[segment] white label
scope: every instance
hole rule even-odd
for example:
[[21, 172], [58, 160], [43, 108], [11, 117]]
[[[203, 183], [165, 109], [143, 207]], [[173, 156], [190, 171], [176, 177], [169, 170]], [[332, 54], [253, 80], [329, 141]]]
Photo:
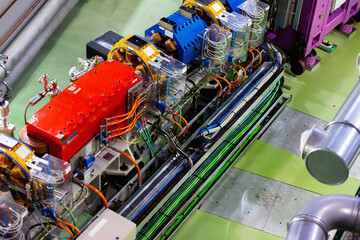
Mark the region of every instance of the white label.
[[165, 29], [165, 35], [171, 38], [172, 40], [173, 36], [173, 33]]
[[89, 233], [88, 235], [91, 237], [93, 237], [105, 224], [109, 221], [106, 219], [102, 219]]
[[160, 26], [158, 27], [162, 30], [164, 30], [164, 28]]
[[22, 147], [20, 147], [15, 151], [18, 156], [22, 159], [24, 159], [31, 153], [28, 148], [23, 145], [20, 146]]
[[214, 11], [218, 12], [222, 9], [220, 5], [218, 4], [220, 3], [216, 3], [212, 5], [212, 7], [214, 10]]
[[150, 47], [152, 46], [149, 46], [143, 50], [145, 54], [149, 57], [155, 53], [155, 51]]
[[82, 88], [78, 88], [74, 93], [75, 94], [77, 94], [81, 89]]

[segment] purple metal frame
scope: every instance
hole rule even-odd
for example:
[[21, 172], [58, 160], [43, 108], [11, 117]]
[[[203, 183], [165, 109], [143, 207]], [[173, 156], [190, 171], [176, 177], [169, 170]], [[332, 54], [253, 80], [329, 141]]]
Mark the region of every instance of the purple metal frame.
[[[331, 4], [332, 0], [303, 0], [299, 25], [297, 31], [290, 26], [286, 27], [285, 29], [279, 28], [277, 32], [270, 32], [267, 37], [271, 41], [275, 44], [284, 49], [290, 51], [293, 49], [295, 41], [300, 32], [306, 44], [306, 48], [304, 50], [304, 57], [308, 55], [313, 49], [321, 44], [324, 37], [332, 30], [338, 26], [349, 21], [350, 17], [358, 13], [360, 9], [360, 0], [348, 0], [338, 9], [330, 15]], [[298, 0], [297, 5], [300, 1]]]

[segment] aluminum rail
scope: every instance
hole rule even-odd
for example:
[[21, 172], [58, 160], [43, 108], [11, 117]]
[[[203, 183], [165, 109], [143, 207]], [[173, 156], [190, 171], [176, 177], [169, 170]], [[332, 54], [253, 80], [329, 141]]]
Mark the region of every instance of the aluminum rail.
[[360, 232], [360, 198], [347, 195], [333, 194], [318, 197], [309, 201], [297, 212], [288, 225], [288, 232], [285, 240], [323, 240], [328, 239], [328, 231], [336, 229], [340, 229], [352, 232]]
[[[346, 180], [349, 174], [349, 170], [359, 153], [360, 145], [360, 80], [354, 88], [332, 121], [327, 126], [324, 130], [314, 126], [310, 131], [310, 135], [303, 137], [307, 138], [304, 145], [302, 156], [305, 160], [306, 166], [311, 175], [322, 183], [333, 185], [341, 184]], [[358, 65], [360, 70], [360, 54], [358, 60]]]
[[5, 66], [5, 67], [12, 72], [7, 73], [6, 69], [0, 66], [0, 97], [3, 97], [29, 63], [30, 63], [42, 46], [52, 34], [79, 0], [52, 0], [46, 2], [36, 15], [16, 38], [8, 47], [3, 54], [7, 55], [9, 58]]

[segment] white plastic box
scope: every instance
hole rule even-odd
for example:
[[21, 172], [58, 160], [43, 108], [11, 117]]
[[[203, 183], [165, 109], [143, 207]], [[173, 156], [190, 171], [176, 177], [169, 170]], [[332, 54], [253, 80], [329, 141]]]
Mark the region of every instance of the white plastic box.
[[233, 61], [239, 61], [238, 63], [246, 60], [247, 55], [247, 51], [249, 43], [250, 29], [252, 21], [249, 17], [240, 14], [235, 12], [229, 13], [230, 12], [225, 12], [217, 17], [223, 26], [231, 31], [232, 36], [230, 48], [230, 54], [234, 56]]
[[252, 22], [251, 24], [250, 35], [250, 45], [251, 47], [255, 47], [262, 43], [264, 40], [266, 29], [269, 10], [269, 5], [260, 1], [254, 0], [248, 0], [237, 7], [240, 9], [241, 14], [250, 18]]

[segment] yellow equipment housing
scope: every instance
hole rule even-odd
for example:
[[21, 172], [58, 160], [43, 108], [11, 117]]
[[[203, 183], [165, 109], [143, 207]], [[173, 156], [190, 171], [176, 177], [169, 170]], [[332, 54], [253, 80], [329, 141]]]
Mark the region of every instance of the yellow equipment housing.
[[123, 63], [127, 63], [138, 70], [142, 71], [145, 75], [150, 75], [153, 81], [156, 79], [155, 75], [152, 69], [149, 64], [149, 60], [150, 61], [160, 54], [160, 53], [156, 46], [152, 43], [143, 38], [136, 35], [131, 35], [124, 38], [115, 44], [111, 50], [108, 54], [108, 59], [114, 59]]
[[[183, 4], [181, 5], [183, 6], [191, 8], [196, 8], [194, 9], [198, 12], [205, 12], [211, 19], [215, 24], [220, 25], [220, 22], [217, 17], [221, 14], [226, 11], [226, 9], [220, 0], [215, 0], [207, 5], [199, 3], [198, 1], [194, 0], [185, 0]], [[204, 20], [206, 20], [202, 18], [205, 16], [199, 16]], [[209, 25], [212, 25], [208, 23], [206, 23]]]

